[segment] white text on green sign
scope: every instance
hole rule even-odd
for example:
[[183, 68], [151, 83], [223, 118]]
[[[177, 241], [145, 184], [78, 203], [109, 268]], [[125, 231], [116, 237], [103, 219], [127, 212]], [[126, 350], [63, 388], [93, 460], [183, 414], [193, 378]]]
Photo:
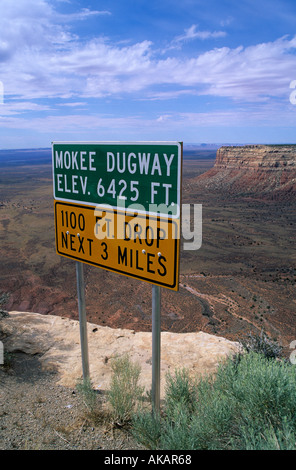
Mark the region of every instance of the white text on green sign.
[[55, 200], [61, 200], [89, 205], [106, 204], [114, 208], [122, 208], [157, 214], [179, 218], [182, 153], [182, 144], [178, 142], [140, 142], [134, 143], [98, 142], [53, 142], [53, 164], [54, 196]]

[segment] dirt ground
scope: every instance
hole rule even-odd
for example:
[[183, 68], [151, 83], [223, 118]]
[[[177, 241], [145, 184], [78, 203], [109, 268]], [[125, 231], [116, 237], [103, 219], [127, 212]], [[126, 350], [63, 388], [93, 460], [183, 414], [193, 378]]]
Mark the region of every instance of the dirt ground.
[[89, 413], [82, 395], [76, 388], [72, 389], [57, 384], [57, 373], [42, 370], [37, 356], [33, 356], [22, 353], [13, 353], [9, 367], [0, 366], [0, 450], [141, 450], [140, 446], [134, 441], [127, 428], [120, 429], [114, 426], [108, 417], [104, 396], [98, 396], [98, 414]]

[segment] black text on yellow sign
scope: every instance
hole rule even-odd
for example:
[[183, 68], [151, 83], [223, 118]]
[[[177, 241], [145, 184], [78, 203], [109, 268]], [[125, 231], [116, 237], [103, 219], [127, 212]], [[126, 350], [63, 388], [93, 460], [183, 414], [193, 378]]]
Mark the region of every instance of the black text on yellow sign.
[[128, 214], [108, 208], [102, 208], [55, 201], [55, 215], [56, 249], [58, 254], [73, 259], [121, 274], [142, 280], [174, 290], [178, 290], [179, 278], [179, 223], [174, 219], [160, 218], [143, 214]]

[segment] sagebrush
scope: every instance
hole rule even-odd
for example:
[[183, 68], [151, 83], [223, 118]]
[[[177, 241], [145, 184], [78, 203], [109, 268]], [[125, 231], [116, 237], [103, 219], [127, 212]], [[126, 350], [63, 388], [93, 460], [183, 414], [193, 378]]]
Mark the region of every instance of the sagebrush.
[[296, 449], [296, 367], [286, 361], [272, 360], [261, 353], [252, 351], [241, 356], [239, 361], [229, 358], [220, 365], [215, 375], [204, 376], [198, 380], [193, 380], [184, 368], [167, 377], [166, 394], [161, 416], [155, 416], [147, 411], [135, 414], [133, 422], [133, 433], [140, 443], [151, 449], [180, 450], [232, 450], [247, 449], [252, 450], [275, 449]]
[[112, 374], [109, 393], [108, 391], [108, 400], [111, 406], [113, 419], [116, 424], [122, 425], [130, 422], [138, 404], [142, 397], [145, 389], [139, 385], [139, 379], [141, 371], [141, 367], [137, 363], [133, 363], [130, 359], [128, 355], [121, 357], [117, 357], [112, 360]]

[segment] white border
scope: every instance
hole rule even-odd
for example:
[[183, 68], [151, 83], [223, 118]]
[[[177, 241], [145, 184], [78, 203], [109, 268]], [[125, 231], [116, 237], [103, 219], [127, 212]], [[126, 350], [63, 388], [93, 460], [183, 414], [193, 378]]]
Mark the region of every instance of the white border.
[[[157, 213], [139, 210], [138, 213], [143, 214], [162, 217], [169, 217], [173, 219], [179, 219], [181, 212], [180, 208], [181, 198], [181, 181], [182, 149], [182, 142], [174, 141], [76, 141], [52, 141], [52, 165], [53, 187], [54, 200], [62, 201], [85, 205], [88, 206], [104, 206], [104, 203], [94, 203], [56, 197], [55, 190], [55, 176], [54, 171], [55, 167], [54, 162], [54, 145], [149, 145], [153, 146], [168, 145], [174, 145], [178, 147], [178, 160], [177, 183], [177, 204], [178, 208], [177, 215], [171, 215], [161, 213]], [[126, 207], [107, 205], [116, 210], [123, 210], [126, 212], [136, 213], [135, 209], [129, 209]]]

